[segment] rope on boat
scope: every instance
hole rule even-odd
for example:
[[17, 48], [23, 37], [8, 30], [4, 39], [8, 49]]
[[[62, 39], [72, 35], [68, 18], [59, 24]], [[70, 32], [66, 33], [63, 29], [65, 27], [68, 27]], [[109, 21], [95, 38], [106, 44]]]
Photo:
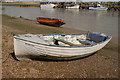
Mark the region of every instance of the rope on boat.
[[4, 61], [1, 62], [4, 63], [5, 63], [5, 60], [6, 62], [10, 55], [9, 53], [7, 57]]

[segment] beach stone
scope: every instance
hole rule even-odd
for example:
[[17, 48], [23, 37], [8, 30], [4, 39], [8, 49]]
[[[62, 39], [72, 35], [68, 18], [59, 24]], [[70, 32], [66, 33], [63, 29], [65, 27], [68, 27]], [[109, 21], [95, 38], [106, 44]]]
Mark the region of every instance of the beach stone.
[[39, 71], [33, 68], [31, 68], [29, 69], [30, 73], [39, 73]]
[[28, 69], [24, 68], [21, 70], [25, 71]]

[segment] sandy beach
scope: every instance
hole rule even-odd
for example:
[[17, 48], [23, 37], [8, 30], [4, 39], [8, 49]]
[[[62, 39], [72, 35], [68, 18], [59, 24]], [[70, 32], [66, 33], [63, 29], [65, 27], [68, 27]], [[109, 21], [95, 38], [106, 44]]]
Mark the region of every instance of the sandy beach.
[[22, 61], [18, 61], [13, 58], [11, 54], [15, 53], [14, 52], [13, 43], [13, 35], [30, 33], [35, 34], [39, 34], [58, 33], [85, 33], [87, 30], [86, 31], [78, 30], [62, 27], [52, 27], [39, 24], [34, 21], [22, 18], [18, 18], [12, 17], [5, 15], [3, 15], [2, 18], [2, 57], [3, 61], [2, 68], [2, 77], [5, 78], [118, 78], [118, 38], [113, 37], [111, 41], [102, 49], [94, 54], [88, 57], [80, 59], [69, 61], [47, 61], [43, 60], [39, 61], [34, 60], [26, 59]]

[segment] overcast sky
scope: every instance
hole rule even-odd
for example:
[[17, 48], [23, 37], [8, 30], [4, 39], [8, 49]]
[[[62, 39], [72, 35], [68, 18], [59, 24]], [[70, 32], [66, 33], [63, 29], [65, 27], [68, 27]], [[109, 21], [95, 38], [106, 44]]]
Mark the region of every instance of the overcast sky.
[[[77, 1], [75, 0], [13, 0], [16, 1]], [[83, 1], [120, 1], [120, 0], [81, 0]], [[80, 1], [80, 0], [79, 0], [79, 1]]]

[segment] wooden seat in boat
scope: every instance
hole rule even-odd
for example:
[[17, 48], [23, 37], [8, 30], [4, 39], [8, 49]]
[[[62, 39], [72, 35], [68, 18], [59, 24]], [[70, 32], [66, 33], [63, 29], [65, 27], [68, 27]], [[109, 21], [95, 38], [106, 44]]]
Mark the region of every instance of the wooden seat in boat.
[[[62, 42], [70, 46], [81, 46], [81, 44], [74, 44], [70, 42], [66, 41], [62, 39], [54, 39], [54, 40]], [[55, 45], [57, 43], [56, 41]]]

